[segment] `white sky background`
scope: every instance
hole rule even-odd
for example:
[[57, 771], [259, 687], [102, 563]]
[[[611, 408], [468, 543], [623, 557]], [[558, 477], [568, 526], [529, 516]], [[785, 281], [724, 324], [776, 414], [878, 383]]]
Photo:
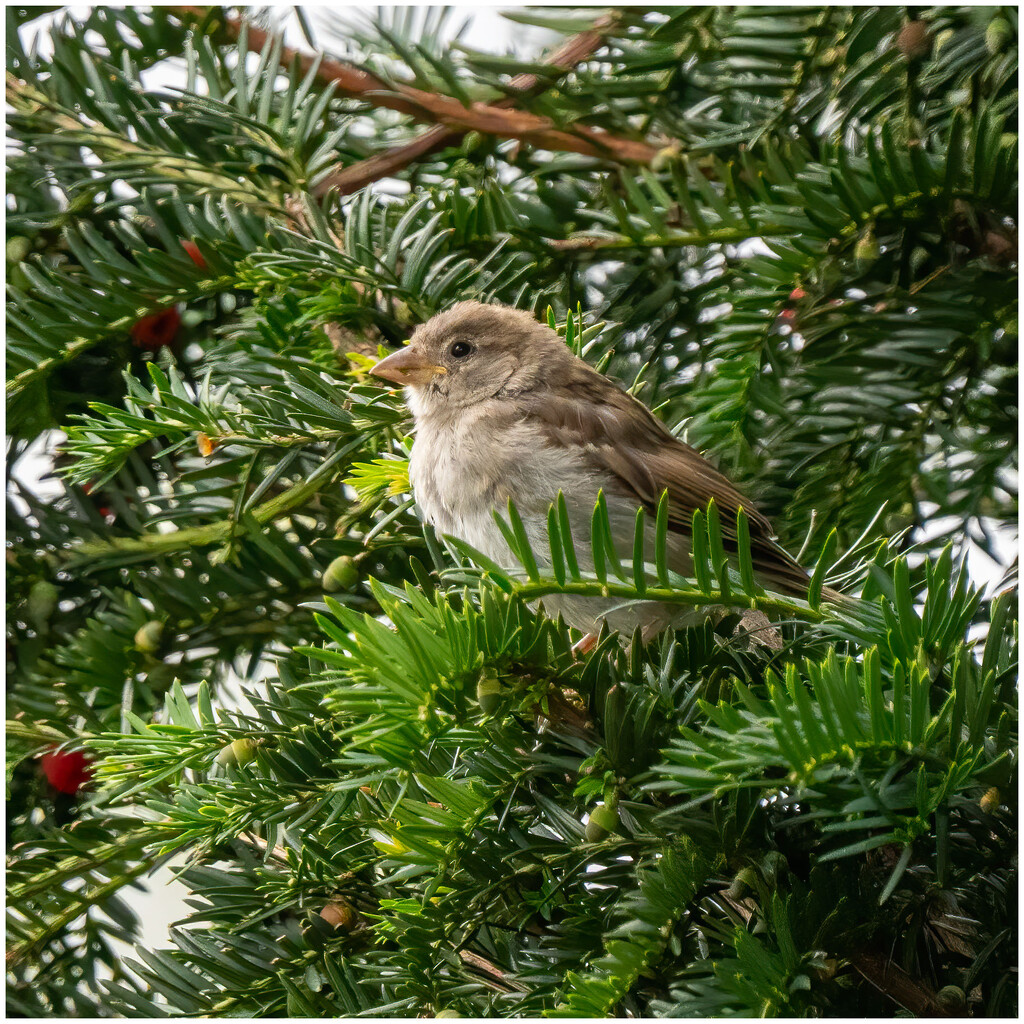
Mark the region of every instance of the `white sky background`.
[[[516, 24], [503, 19], [499, 12], [508, 5], [454, 6], [445, 27], [449, 39], [466, 20], [468, 25], [460, 40], [472, 48], [496, 53], [515, 52], [522, 55], [537, 53], [557, 37], [547, 31]], [[184, 887], [173, 879], [171, 867], [164, 867], [144, 883], [148, 891], [140, 894], [132, 901], [142, 920], [142, 943], [150, 948], [168, 946], [167, 927], [184, 914]], [[366, 19], [369, 8], [363, 5], [335, 4], [303, 5], [315, 42], [331, 51], [334, 40], [345, 36], [345, 27]], [[972, 544], [967, 567], [971, 578], [992, 593], [1017, 552], [1016, 532], [999, 528], [992, 522], [999, 562], [994, 561], [977, 546]], [[64, 436], [54, 431], [49, 437], [37, 439], [29, 456], [22, 460], [18, 476], [24, 485], [41, 496], [53, 498], [63, 489], [59, 483], [42, 479], [52, 468], [46, 448], [52, 449]], [[184, 64], [179, 61], [165, 61], [146, 72], [146, 85], [152, 89], [184, 85]], [[304, 50], [309, 48], [297, 19], [290, 8], [282, 8], [276, 13], [284, 27], [286, 44]], [[45, 36], [54, 15], [31, 22], [26, 31], [29, 38], [38, 35], [40, 51], [45, 55], [49, 50]], [[90, 8], [80, 5], [65, 9], [77, 16], [84, 16]], [[220, 703], [235, 704], [241, 696], [237, 691], [232, 700], [222, 691]]]

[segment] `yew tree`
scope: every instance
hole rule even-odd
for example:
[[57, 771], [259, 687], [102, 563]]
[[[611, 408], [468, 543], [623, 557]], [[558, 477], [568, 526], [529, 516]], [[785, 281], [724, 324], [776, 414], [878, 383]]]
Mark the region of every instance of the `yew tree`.
[[[365, 15], [262, 8], [7, 8], [7, 422], [8, 1012], [9, 1016], [1014, 1016], [1017, 1011], [1017, 9], [967, 7], [534, 8], [510, 11], [489, 50], [467, 44], [441, 9], [400, 7]], [[527, 308], [738, 482], [810, 573], [805, 599], [764, 591], [752, 575], [749, 543], [727, 552], [717, 508], [693, 516], [693, 578], [669, 572], [662, 544], [617, 552], [598, 507], [591, 538], [571, 538], [555, 505], [546, 550], [530, 550], [513, 508], [499, 512], [521, 565], [498, 567], [422, 524], [407, 480], [412, 425], [400, 397], [367, 371], [431, 315], [466, 297]], [[591, 647], [542, 609], [545, 596], [564, 591], [726, 610], [648, 640], [606, 633]], [[170, 866], [190, 893], [168, 935], [145, 933], [143, 888]], [[757, 643], [737, 623], [752, 608], [773, 620], [771, 640]], [[594, 546], [593, 571], [580, 570], [574, 543]]]

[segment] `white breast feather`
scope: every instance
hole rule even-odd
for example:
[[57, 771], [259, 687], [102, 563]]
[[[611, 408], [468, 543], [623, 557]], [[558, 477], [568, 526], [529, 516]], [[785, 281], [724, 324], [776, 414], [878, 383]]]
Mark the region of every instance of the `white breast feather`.
[[[425, 519], [440, 533], [460, 538], [505, 568], [519, 567], [492, 516], [495, 508], [504, 514], [510, 496], [517, 506], [539, 564], [548, 563], [547, 512], [561, 490], [566, 498], [578, 561], [584, 571], [594, 568], [589, 538], [591, 518], [602, 480], [570, 449], [550, 445], [538, 427], [524, 420], [498, 432], [493, 425], [501, 420], [487, 402], [471, 410], [458, 410], [452, 417], [417, 415], [417, 436], [410, 461], [410, 479], [416, 501]], [[611, 627], [628, 635], [637, 624], [651, 635], [682, 615], [689, 619], [686, 609], [657, 603], [552, 594], [542, 600], [550, 616], [561, 614], [566, 622], [585, 632], [598, 632], [601, 620], [607, 618]], [[606, 494], [616, 547], [622, 559], [631, 560], [636, 503], [616, 494]], [[670, 566], [684, 574], [690, 570], [689, 543], [685, 538], [670, 533], [668, 546]], [[649, 516], [646, 549], [650, 558], [653, 554], [653, 526]]]
[[492, 515], [492, 508], [504, 512], [509, 497], [513, 500], [525, 524], [533, 546], [545, 550], [547, 509], [561, 490], [575, 502], [588, 500], [591, 510], [597, 496], [598, 482], [567, 449], [550, 447], [539, 429], [523, 420], [498, 433], [485, 407], [446, 422], [431, 418], [419, 421], [410, 467], [410, 478], [417, 503], [426, 518], [439, 532], [457, 536], [498, 562], [509, 567], [515, 564]]

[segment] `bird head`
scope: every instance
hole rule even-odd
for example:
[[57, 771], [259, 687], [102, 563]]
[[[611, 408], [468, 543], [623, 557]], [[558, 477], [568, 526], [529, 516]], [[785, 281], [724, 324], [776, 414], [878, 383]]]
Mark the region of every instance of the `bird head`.
[[435, 316], [416, 329], [406, 347], [386, 357], [370, 370], [374, 375], [408, 388], [408, 401], [415, 415], [466, 408], [496, 397], [520, 394], [537, 386], [561, 362], [573, 359], [570, 352], [555, 332], [536, 321], [530, 313], [507, 307], [466, 300]]

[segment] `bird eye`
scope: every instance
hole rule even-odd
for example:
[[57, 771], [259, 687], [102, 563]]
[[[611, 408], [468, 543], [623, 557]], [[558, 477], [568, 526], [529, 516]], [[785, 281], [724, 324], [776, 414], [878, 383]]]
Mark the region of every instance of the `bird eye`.
[[472, 346], [466, 342], [460, 341], [453, 344], [450, 349], [451, 355], [456, 358], [462, 358], [469, 354], [472, 350]]

